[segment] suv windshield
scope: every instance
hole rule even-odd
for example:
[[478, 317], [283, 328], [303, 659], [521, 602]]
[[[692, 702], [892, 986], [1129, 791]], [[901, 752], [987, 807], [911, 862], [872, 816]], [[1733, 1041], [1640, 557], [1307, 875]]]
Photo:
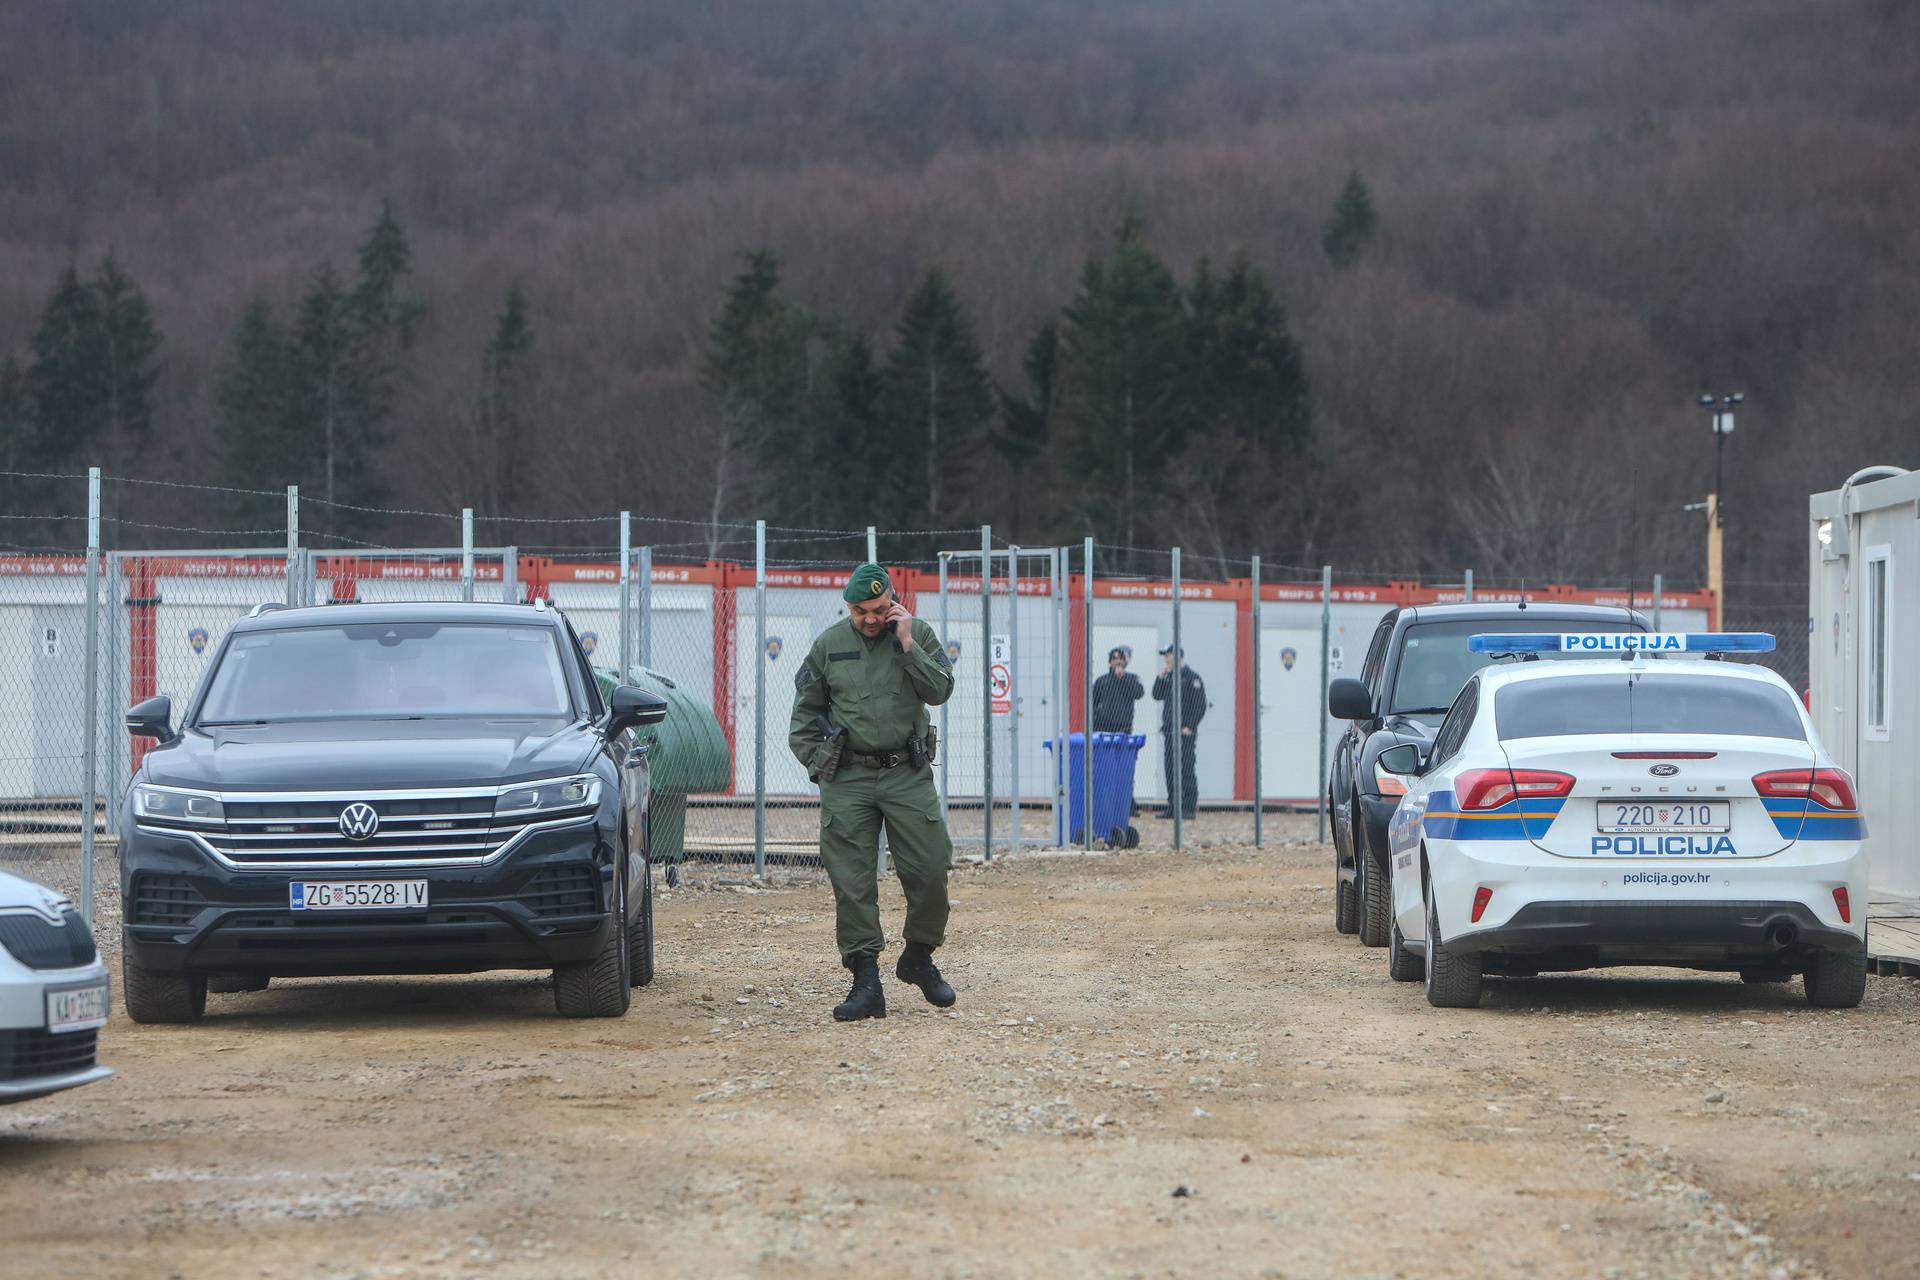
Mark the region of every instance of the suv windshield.
[[464, 716], [562, 717], [571, 715], [571, 700], [553, 631], [547, 627], [460, 623], [343, 624], [248, 632], [234, 636], [215, 672], [198, 717], [201, 725], [330, 719], [391, 719]]
[[1670, 734], [1750, 736], [1805, 740], [1805, 732], [1793, 697], [1781, 688], [1754, 681], [1689, 674], [1658, 674], [1586, 676], [1516, 682], [1497, 690], [1494, 715], [1501, 740], [1588, 734]]
[[[1468, 679], [1477, 671], [1495, 661], [1494, 655], [1472, 653], [1467, 650], [1467, 639], [1474, 634], [1551, 634], [1565, 632], [1620, 633], [1643, 630], [1625, 617], [1616, 620], [1549, 618], [1520, 620], [1501, 618], [1417, 623], [1406, 629], [1389, 714], [1422, 715], [1438, 720], [1447, 711]], [[1580, 656], [1548, 653], [1537, 656], [1549, 660]]]

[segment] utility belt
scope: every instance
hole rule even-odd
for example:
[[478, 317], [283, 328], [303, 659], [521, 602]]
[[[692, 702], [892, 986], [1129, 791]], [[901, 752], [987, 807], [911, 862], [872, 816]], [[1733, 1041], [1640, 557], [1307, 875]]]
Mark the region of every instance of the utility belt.
[[918, 734], [911, 737], [901, 750], [876, 753], [863, 752], [849, 748], [842, 755], [841, 762], [854, 764], [878, 770], [884, 770], [905, 766], [918, 770], [934, 763], [937, 757], [938, 741], [937, 728], [930, 725], [923, 740]]

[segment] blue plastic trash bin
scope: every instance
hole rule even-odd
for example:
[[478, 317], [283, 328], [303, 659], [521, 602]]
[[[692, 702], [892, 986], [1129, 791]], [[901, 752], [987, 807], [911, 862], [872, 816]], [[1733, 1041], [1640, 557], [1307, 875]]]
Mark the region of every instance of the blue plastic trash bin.
[[[1114, 847], [1132, 847], [1138, 844], [1138, 833], [1128, 822], [1132, 805], [1134, 767], [1139, 749], [1145, 745], [1146, 736], [1115, 733], [1093, 734], [1093, 829], [1095, 837]], [[1086, 823], [1085, 772], [1085, 734], [1069, 734], [1064, 760], [1053, 739], [1043, 743], [1053, 753], [1057, 770], [1063, 766], [1068, 770], [1067, 785], [1068, 799], [1066, 833], [1056, 824], [1056, 838], [1072, 844], [1083, 842]]]

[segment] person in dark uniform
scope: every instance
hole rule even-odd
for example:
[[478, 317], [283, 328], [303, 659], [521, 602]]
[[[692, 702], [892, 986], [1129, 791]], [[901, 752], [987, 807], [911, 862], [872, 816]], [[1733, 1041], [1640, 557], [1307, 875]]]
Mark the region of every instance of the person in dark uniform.
[[1131, 733], [1133, 729], [1134, 703], [1144, 697], [1145, 689], [1140, 679], [1128, 670], [1129, 653], [1126, 649], [1117, 646], [1108, 653], [1109, 671], [1095, 681], [1092, 691], [1092, 727], [1094, 732]]
[[[1207, 697], [1203, 680], [1184, 663], [1184, 659], [1171, 645], [1159, 651], [1163, 660], [1163, 669], [1152, 689], [1154, 699], [1162, 703], [1161, 726], [1163, 741], [1163, 764], [1168, 801], [1155, 815], [1162, 818], [1172, 818], [1175, 772], [1180, 769], [1182, 818], [1193, 819], [1197, 813], [1196, 731], [1207, 711]], [[1174, 727], [1172, 683], [1176, 669], [1180, 680], [1181, 723], [1177, 734]]]

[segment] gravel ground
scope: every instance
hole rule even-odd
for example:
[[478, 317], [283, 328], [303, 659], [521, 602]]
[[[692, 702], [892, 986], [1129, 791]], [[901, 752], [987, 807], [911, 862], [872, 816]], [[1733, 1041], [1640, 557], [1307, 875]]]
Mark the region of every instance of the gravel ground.
[[662, 974], [623, 1021], [560, 1021], [541, 976], [277, 982], [268, 993], [212, 997], [206, 1022], [182, 1029], [110, 1024], [103, 1043], [115, 1080], [0, 1112], [0, 1270], [9, 1276], [410, 1276], [845, 1275], [850, 1269], [929, 1276], [1771, 1277], [1920, 1275], [1910, 1224], [1920, 1206], [1920, 1142], [1907, 1057], [1920, 1019], [1920, 985], [1876, 977], [1860, 1011], [1811, 1012], [1794, 986], [1746, 987], [1729, 978], [1631, 970], [1498, 983], [1481, 1011], [1438, 1011], [1386, 976], [1382, 954], [1331, 932], [1330, 860], [1308, 816], [1271, 817], [1267, 851], [1216, 843], [1188, 853], [1034, 854], [956, 873], [953, 942], [940, 955], [962, 1003], [938, 1013], [890, 978], [888, 1020], [840, 1027], [826, 1017], [846, 981], [831, 959], [831, 904], [823, 882], [800, 874], [754, 885], [736, 871], [694, 873], [658, 899]]

